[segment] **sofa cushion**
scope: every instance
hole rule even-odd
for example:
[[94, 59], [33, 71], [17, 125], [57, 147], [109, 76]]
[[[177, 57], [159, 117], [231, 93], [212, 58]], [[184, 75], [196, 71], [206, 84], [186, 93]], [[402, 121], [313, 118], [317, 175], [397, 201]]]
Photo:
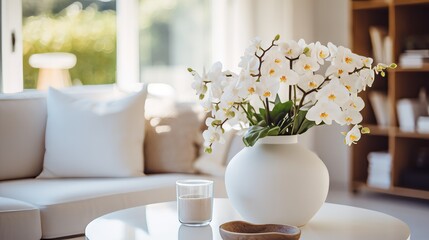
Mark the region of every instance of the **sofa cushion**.
[[27, 179], [6, 181], [0, 182], [0, 196], [5, 196], [28, 202], [38, 207], [41, 212], [43, 238], [51, 238], [74, 235], [83, 233], [87, 224], [94, 219], [109, 212], [150, 203], [175, 200], [175, 181], [179, 179], [198, 178], [210, 179], [215, 180], [215, 196], [220, 197], [226, 197], [226, 194], [223, 180], [206, 176], [185, 174], [159, 174], [133, 178], [90, 178], [68, 179]]
[[193, 165], [198, 155], [199, 149], [202, 143], [201, 138], [201, 127], [204, 116], [202, 109], [196, 103], [183, 103], [175, 102], [169, 99], [161, 99], [151, 98], [146, 101], [146, 115], [147, 121], [146, 126], [145, 151], [145, 173], [195, 173]]
[[0, 239], [20, 239], [33, 240], [40, 239], [42, 235], [41, 229], [40, 214], [39, 209], [27, 203], [17, 200], [8, 198], [0, 197]]
[[139, 92], [116, 100], [104, 101], [97, 101], [85, 98], [78, 98], [54, 89], [49, 89], [47, 101], [48, 111], [48, 116], [46, 130], [45, 153], [43, 167], [43, 171], [38, 178], [73, 177], [120, 177], [143, 176], [143, 149], [144, 127], [144, 107], [146, 95], [145, 89]]
[[213, 151], [209, 153], [204, 152], [205, 148], [204, 144], [201, 148], [201, 154], [197, 159], [194, 164], [195, 169], [200, 173], [221, 177], [225, 175], [228, 152], [230, 151], [231, 144], [233, 140], [237, 135], [237, 131], [233, 129], [229, 129], [224, 133], [223, 137], [225, 142], [223, 143], [217, 142], [213, 143], [212, 147]]
[[44, 153], [44, 141], [46, 121], [46, 101], [44, 93], [24, 93], [20, 94], [0, 94], [0, 180], [34, 177], [41, 173]]

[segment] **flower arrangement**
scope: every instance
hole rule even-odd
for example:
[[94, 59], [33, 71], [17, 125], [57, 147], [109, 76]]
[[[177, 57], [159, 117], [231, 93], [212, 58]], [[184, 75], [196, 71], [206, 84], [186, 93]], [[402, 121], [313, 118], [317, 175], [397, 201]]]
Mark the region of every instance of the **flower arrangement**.
[[[329, 43], [325, 46], [319, 42], [306, 44], [302, 39], [297, 42], [292, 40], [284, 41], [279, 41], [280, 37], [278, 34], [267, 48], [262, 48], [260, 39], [256, 38], [246, 49], [239, 64], [241, 71], [237, 74], [228, 70], [223, 71], [221, 62], [215, 63], [208, 72], [204, 71], [201, 75], [191, 68], [187, 69], [195, 77], [192, 86], [198, 96], [205, 111], [212, 114], [206, 120], [207, 130], [202, 133], [205, 140], [206, 152], [211, 152], [213, 143], [224, 141], [222, 136], [226, 125], [234, 126], [244, 130], [243, 141], [246, 146], [253, 146], [258, 139], [269, 136], [302, 134], [312, 127], [318, 125], [326, 124], [330, 125], [334, 121], [341, 125], [353, 125], [350, 131], [345, 134], [345, 143], [350, 146], [361, 138], [361, 134], [369, 133], [369, 129], [359, 124], [364, 120], [360, 112], [364, 107], [364, 100], [357, 94], [372, 86], [376, 73], [384, 77], [386, 68], [395, 68], [396, 64], [385, 65], [381, 64], [374, 66], [371, 58], [357, 55], [347, 48]], [[325, 62], [330, 64], [324, 73], [320, 73]]]

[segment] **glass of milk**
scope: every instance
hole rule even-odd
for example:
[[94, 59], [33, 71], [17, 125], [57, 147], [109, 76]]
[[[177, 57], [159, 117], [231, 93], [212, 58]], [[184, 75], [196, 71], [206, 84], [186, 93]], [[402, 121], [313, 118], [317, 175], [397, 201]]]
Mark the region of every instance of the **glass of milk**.
[[207, 180], [178, 180], [176, 183], [178, 218], [182, 224], [190, 226], [204, 226], [210, 223], [212, 219], [213, 203], [213, 181]]

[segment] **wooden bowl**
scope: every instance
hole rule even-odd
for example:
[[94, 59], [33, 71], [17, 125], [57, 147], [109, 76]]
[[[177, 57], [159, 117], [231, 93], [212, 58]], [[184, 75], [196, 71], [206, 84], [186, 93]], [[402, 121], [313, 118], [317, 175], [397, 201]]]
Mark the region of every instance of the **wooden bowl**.
[[233, 221], [222, 224], [219, 228], [220, 234], [224, 240], [288, 240], [297, 240], [300, 238], [301, 232], [299, 228], [293, 226], [274, 224], [269, 224], [257, 225], [242, 221]]

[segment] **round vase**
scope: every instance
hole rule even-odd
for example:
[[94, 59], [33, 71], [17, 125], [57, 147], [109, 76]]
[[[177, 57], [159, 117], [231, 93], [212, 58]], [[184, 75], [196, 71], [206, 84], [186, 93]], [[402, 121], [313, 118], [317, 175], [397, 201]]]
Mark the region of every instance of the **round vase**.
[[319, 157], [311, 151], [299, 144], [296, 135], [290, 136], [272, 136], [259, 139], [253, 147], [246, 147], [233, 157], [226, 169], [225, 181], [228, 197], [232, 205], [240, 214], [247, 221], [259, 224], [284, 224], [296, 226], [303, 226], [310, 220], [321, 207], [326, 199], [329, 186], [329, 175], [326, 167]]

